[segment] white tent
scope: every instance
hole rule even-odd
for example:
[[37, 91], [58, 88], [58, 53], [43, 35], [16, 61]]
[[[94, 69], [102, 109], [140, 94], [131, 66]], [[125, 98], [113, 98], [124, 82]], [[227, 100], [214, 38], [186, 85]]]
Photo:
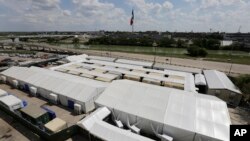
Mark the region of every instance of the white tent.
[[205, 78], [203, 74], [196, 74], [195, 77], [195, 85], [201, 85], [206, 86], [206, 82]]
[[229, 140], [229, 125], [231, 124], [226, 103], [219, 99], [213, 96], [198, 94], [192, 92], [188, 92], [175, 89], [146, 84], [127, 80], [115, 80], [110, 85], [95, 102], [99, 106], [105, 106], [113, 110], [115, 115], [120, 117], [120, 119], [125, 125], [128, 121], [132, 124], [137, 123], [138, 128], [150, 134], [153, 134], [153, 128], [158, 130], [159, 133], [171, 136], [174, 140], [181, 141], [203, 140], [204, 138], [212, 140]]
[[7, 96], [9, 94], [7, 92], [1, 89], [0, 90], [0, 97]]
[[18, 98], [12, 95], [6, 95], [8, 96], [0, 97], [0, 104], [12, 111], [22, 108], [24, 106], [22, 102], [23, 101]]
[[227, 89], [236, 93], [241, 94], [240, 90], [237, 88], [227, 76], [225, 73], [219, 71], [213, 70], [204, 70], [204, 74], [207, 81], [208, 88], [211, 89]]
[[105, 107], [101, 107], [96, 110], [88, 116], [82, 120], [77, 123], [77, 125], [86, 130], [93, 135], [103, 140], [112, 141], [154, 141], [150, 139], [133, 133], [127, 130], [121, 129], [115, 126], [103, 121], [104, 117], [105, 118], [112, 113]]
[[114, 62], [125, 64], [128, 64], [138, 66], [148, 67], [152, 67], [153, 66], [153, 62], [148, 62], [142, 61], [132, 60], [122, 59], [118, 59]]
[[63, 73], [35, 67], [27, 68], [17, 67], [13, 67], [1, 73], [3, 75], [7, 77], [7, 81], [11, 81], [14, 79], [18, 81], [20, 86], [25, 87], [26, 84], [30, 87], [34, 87], [37, 88], [37, 93], [43, 97], [49, 99], [51, 93], [58, 95], [60, 103], [73, 109], [74, 103], [81, 104], [83, 112], [88, 112], [94, 109], [94, 102], [97, 97], [101, 94], [107, 86], [107, 83], [100, 82], [93, 80], [76, 76]]
[[88, 55], [84, 54], [80, 55], [74, 55], [66, 57], [66, 60], [70, 62], [81, 62], [85, 60]]

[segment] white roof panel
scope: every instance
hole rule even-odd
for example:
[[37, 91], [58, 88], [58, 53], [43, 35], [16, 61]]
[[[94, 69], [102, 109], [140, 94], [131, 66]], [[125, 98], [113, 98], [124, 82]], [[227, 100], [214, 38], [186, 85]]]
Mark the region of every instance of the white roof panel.
[[[107, 87], [108, 83], [101, 82], [89, 79], [63, 73], [49, 70], [41, 68], [31, 67], [32, 68], [10, 67], [12, 68], [0, 73], [8, 77], [14, 77], [15, 79], [29, 83], [38, 88], [42, 88], [51, 91], [51, 92], [59, 95], [63, 95], [72, 99], [79, 100], [77, 101], [85, 102], [99, 94]], [[22, 77], [27, 75], [26, 74], [30, 75], [26, 77]]]
[[6, 95], [8, 96], [0, 97], [0, 101], [7, 105], [7, 106], [11, 106], [16, 105], [22, 103], [22, 102], [23, 101], [18, 98], [12, 95]]
[[208, 88], [211, 89], [227, 89], [236, 93], [242, 94], [241, 93], [239, 89], [238, 89], [226, 75], [225, 73], [219, 71], [213, 70], [204, 70], [204, 74], [207, 81]]
[[117, 59], [115, 58], [108, 57], [98, 56], [88, 56], [87, 59], [94, 60], [100, 60], [104, 61], [113, 62]]
[[206, 86], [206, 82], [205, 77], [203, 74], [196, 74], [195, 77], [195, 84], [198, 85], [202, 85]]
[[127, 64], [139, 66], [152, 67], [153, 63], [153, 62], [138, 61], [134, 60], [120, 59], [118, 59], [114, 62], [125, 64]]
[[[159, 123], [195, 133], [197, 133], [214, 138], [219, 139], [225, 140], [229, 140], [228, 136], [226, 136], [229, 132], [230, 119], [229, 117], [226, 103], [219, 99], [213, 96], [198, 94], [192, 92], [188, 92], [175, 89], [157, 86], [133, 81], [125, 80], [114, 80], [111, 84], [102, 94], [96, 101], [97, 104], [106, 106], [110, 108], [142, 118]], [[224, 134], [222, 136], [215, 133], [214, 130], [217, 130]]]

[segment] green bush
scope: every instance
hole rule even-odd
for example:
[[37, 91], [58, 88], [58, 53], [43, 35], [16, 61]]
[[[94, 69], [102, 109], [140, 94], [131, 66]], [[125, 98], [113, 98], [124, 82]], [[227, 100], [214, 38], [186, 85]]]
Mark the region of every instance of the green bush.
[[243, 100], [244, 102], [248, 102], [249, 104], [250, 100], [250, 75], [243, 75], [236, 77], [232, 77], [231, 79], [236, 86], [242, 91], [243, 95]]
[[193, 57], [199, 57], [197, 56], [206, 57], [208, 53], [207, 52], [205, 48], [201, 48], [196, 46], [190, 46], [192, 47], [188, 47], [187, 50], [188, 54]]

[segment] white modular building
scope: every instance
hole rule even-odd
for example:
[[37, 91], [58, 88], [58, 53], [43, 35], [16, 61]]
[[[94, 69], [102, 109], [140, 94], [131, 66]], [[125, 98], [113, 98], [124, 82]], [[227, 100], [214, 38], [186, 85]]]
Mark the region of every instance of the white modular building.
[[162, 87], [128, 80], [115, 80], [110, 85], [95, 102], [98, 107], [107, 106], [113, 113], [123, 124], [128, 125], [126, 124], [134, 125], [136, 124], [137, 128], [149, 134], [158, 134], [170, 136], [177, 141], [201, 141], [205, 140], [216, 141], [220, 140], [229, 141], [229, 127], [231, 123], [226, 103], [214, 96], [192, 93], [194, 92], [188, 92], [171, 88]]
[[[18, 82], [18, 87], [23, 88], [30, 89], [31, 87], [36, 88], [37, 94], [49, 100], [53, 101], [53, 103], [59, 103], [70, 108], [74, 109], [74, 104], [78, 104], [81, 105], [81, 111], [87, 113], [95, 108], [94, 103], [95, 99], [104, 91], [108, 84], [106, 83], [93, 80], [76, 76], [63, 73], [46, 69], [35, 67], [28, 68], [20, 67], [12, 67], [5, 71], [1, 72], [1, 75], [7, 76], [7, 82], [11, 82], [14, 80]], [[54, 95], [53, 99], [50, 99], [52, 94], [57, 96], [56, 98]]]
[[206, 93], [207, 84], [206, 81], [205, 76], [202, 74], [195, 74], [195, 86], [199, 89], [198, 92], [201, 93]]
[[0, 97], [0, 105], [1, 105], [10, 110], [11, 111], [13, 111], [21, 108], [24, 107], [22, 100], [12, 95], [8, 95], [6, 96]]
[[8, 95], [9, 94], [5, 91], [1, 89], [0, 90], [0, 97], [3, 97]]
[[82, 55], [75, 55], [69, 56], [65, 58], [67, 60], [65, 61], [72, 62], [81, 62], [85, 60], [88, 55], [84, 54], [80, 54]]
[[208, 90], [207, 91], [208, 94], [217, 96], [218, 97], [225, 101], [229, 104], [236, 106], [238, 106], [240, 102], [242, 97], [242, 93], [241, 92], [232, 82], [227, 76], [225, 73], [219, 71], [213, 70], [205, 70], [203, 71], [206, 79], [207, 85]]

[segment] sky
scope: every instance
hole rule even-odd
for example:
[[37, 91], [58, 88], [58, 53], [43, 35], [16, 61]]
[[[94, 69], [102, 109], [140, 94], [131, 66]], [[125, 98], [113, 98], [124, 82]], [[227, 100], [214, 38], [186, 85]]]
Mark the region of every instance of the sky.
[[250, 0], [0, 0], [0, 31], [96, 31], [100, 30], [111, 31], [131, 31], [131, 27], [129, 24], [132, 9], [134, 9], [135, 18], [134, 19], [134, 31], [156, 31], [199, 32], [209, 32], [209, 30], [223, 32], [238, 32], [240, 25], [241, 27], [241, 32], [250, 32]]

